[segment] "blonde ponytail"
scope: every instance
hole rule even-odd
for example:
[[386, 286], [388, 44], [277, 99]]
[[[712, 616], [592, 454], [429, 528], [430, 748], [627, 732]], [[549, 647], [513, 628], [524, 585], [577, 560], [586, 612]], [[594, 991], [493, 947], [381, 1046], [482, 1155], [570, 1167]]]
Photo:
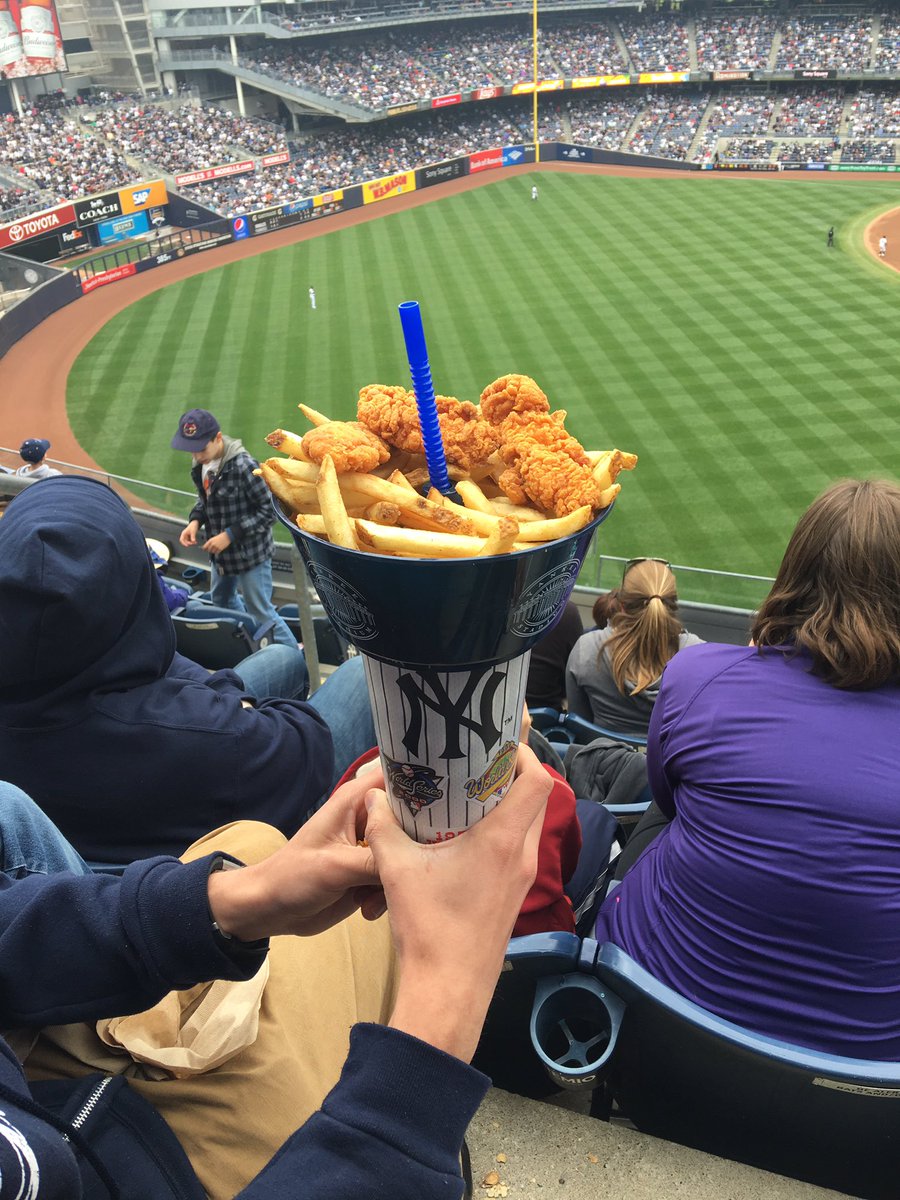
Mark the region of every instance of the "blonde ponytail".
[[666, 564], [653, 560], [643, 560], [627, 571], [618, 595], [619, 608], [610, 621], [613, 634], [602, 651], [608, 655], [614, 682], [621, 693], [626, 694], [626, 681], [632, 685], [631, 694], [638, 694], [658, 680], [665, 666], [678, 650], [682, 627], [677, 615], [677, 594], [674, 576]]

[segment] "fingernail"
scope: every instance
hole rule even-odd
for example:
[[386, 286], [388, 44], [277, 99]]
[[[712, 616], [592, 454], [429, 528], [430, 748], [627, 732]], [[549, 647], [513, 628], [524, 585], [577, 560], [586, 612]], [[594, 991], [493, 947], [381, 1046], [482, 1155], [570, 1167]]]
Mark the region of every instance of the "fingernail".
[[375, 805], [376, 804], [377, 796], [374, 791], [370, 790], [365, 795], [364, 802], [367, 812], [371, 812]]

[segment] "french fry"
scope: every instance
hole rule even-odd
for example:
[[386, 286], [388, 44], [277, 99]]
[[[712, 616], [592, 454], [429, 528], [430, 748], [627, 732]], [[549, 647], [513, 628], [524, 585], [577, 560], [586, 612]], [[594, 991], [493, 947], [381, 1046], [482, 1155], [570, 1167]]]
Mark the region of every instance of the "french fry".
[[310, 461], [309, 457], [303, 449], [302, 444], [302, 437], [289, 431], [278, 429], [269, 434], [265, 440], [271, 447], [296, 459], [306, 462]]
[[301, 403], [297, 406], [303, 414], [315, 427], [323, 424], [329, 423], [331, 419], [327, 417], [323, 414], [307, 405]]
[[348, 516], [331, 455], [325, 455], [320, 466], [316, 489], [328, 538], [331, 543], [347, 549], [358, 549], [353, 526]]
[[400, 521], [402, 513], [398, 505], [385, 501], [378, 501], [364, 509], [365, 518], [379, 524], [391, 526], [397, 525]]
[[368, 474], [352, 476], [353, 488], [370, 497], [370, 502], [382, 500], [396, 504], [401, 509], [401, 520], [404, 525], [428, 530], [458, 533], [468, 536], [489, 535], [498, 519], [475, 513], [455, 504], [448, 508], [435, 503], [407, 488]]
[[415, 493], [415, 489], [409, 481], [407, 477], [401, 470], [397, 469], [392, 472], [388, 479], [388, 481], [397, 486], [403, 488], [408, 492]]
[[261, 465], [283, 477], [300, 482], [315, 483], [318, 477], [319, 469], [315, 463], [301, 461], [291, 458], [270, 458], [264, 461]]
[[364, 520], [356, 520], [355, 525], [360, 548], [377, 550], [387, 553], [416, 557], [461, 558], [477, 556], [484, 544], [484, 539], [426, 530], [383, 526]]
[[427, 467], [421, 467], [405, 473], [408, 481], [413, 490], [417, 491], [429, 481], [429, 472]]
[[327, 536], [324, 519], [320, 513], [312, 514], [298, 514], [295, 518], [295, 522], [300, 529], [307, 533], [322, 537]]
[[592, 467], [592, 475], [602, 491], [608, 488], [616, 479], [621, 470], [631, 470], [636, 466], [638, 455], [614, 449], [605, 453]]
[[600, 506], [603, 508], [607, 507], [617, 496], [621, 490], [621, 484], [615, 482], [602, 492], [600, 496]]
[[593, 512], [590, 505], [586, 505], [561, 518], [552, 518], [536, 522], [525, 523], [520, 527], [517, 540], [530, 543], [555, 540], [573, 534], [590, 522]]
[[494, 513], [498, 515], [511, 517], [521, 523], [538, 521], [546, 519], [539, 510], [515, 504], [503, 495], [490, 498], [489, 502]]
[[260, 475], [274, 495], [284, 504], [290, 508], [296, 510], [308, 504], [317, 502], [317, 496], [315, 484], [295, 479], [277, 471], [267, 461], [260, 464], [254, 474]]
[[490, 501], [485, 495], [481, 487], [475, 482], [471, 480], [458, 480], [455, 485], [458, 494], [467, 508], [493, 515], [494, 511]]
[[515, 542], [519, 532], [519, 524], [510, 518], [502, 518], [493, 533], [487, 537], [482, 548], [478, 553], [478, 557], [503, 554], [509, 552]]

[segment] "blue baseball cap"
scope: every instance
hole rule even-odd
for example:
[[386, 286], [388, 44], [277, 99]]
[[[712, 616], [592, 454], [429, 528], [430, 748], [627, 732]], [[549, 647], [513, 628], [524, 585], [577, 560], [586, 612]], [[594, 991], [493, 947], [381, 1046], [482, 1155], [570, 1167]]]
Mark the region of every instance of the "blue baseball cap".
[[179, 421], [178, 430], [170, 442], [173, 449], [194, 453], [204, 448], [220, 431], [220, 426], [216, 418], [208, 410], [194, 409], [183, 414]]
[[51, 443], [45, 439], [26, 439], [22, 444], [19, 452], [22, 459], [27, 462], [34, 463], [38, 463], [43, 459], [50, 447]]

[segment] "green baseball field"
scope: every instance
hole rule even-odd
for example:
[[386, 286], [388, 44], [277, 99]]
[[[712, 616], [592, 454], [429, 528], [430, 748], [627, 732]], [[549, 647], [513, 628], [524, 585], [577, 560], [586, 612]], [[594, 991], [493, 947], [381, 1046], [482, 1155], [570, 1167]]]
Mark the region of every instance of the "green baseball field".
[[[94, 458], [115, 473], [186, 488], [188, 458], [168, 449], [178, 416], [188, 407], [206, 407], [258, 457], [266, 455], [265, 434], [277, 427], [306, 431], [296, 403], [305, 402], [336, 417], [351, 417], [360, 385], [409, 382], [396, 305], [413, 298], [422, 305], [436, 391], [476, 401], [482, 388], [501, 373], [534, 375], [586, 448], [622, 447], [641, 456], [597, 542], [607, 555], [663, 555], [674, 563], [761, 575], [773, 574], [797, 515], [828, 482], [845, 475], [900, 478], [897, 330], [900, 326], [900, 275], [877, 262], [863, 247], [863, 231], [874, 217], [900, 203], [896, 181], [772, 181], [712, 178], [635, 179], [547, 172], [539, 176], [540, 200], [530, 201], [531, 176], [514, 177], [249, 259], [170, 286], [132, 305], [108, 324], [82, 352], [68, 380], [67, 405], [74, 432]], [[736, 604], [753, 597], [714, 588], [707, 581], [690, 588]], [[825, 247], [828, 226], [836, 226], [836, 248]], [[316, 289], [318, 310], [310, 310], [308, 287]]]

